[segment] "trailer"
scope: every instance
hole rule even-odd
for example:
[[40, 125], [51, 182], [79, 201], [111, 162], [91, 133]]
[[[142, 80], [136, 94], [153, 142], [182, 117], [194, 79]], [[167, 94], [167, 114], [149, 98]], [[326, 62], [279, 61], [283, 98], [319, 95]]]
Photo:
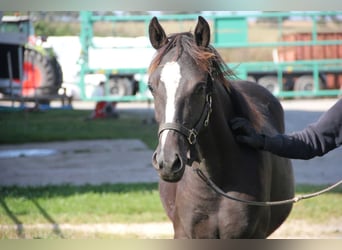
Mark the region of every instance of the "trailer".
[[[331, 11], [329, 12], [273, 12], [247, 13], [226, 13], [200, 14], [210, 22], [212, 34], [212, 45], [219, 50], [230, 68], [234, 70], [238, 78], [253, 81], [267, 88], [276, 96], [280, 98], [294, 98], [332, 96], [341, 96], [342, 82], [342, 32], [338, 31], [342, 28], [342, 12]], [[128, 101], [151, 101], [152, 97], [147, 89], [147, 69], [154, 53], [148, 41], [148, 24], [152, 17], [148, 15], [111, 16], [95, 15], [91, 12], [84, 11], [80, 12], [81, 22], [80, 42], [82, 50], [79, 62], [80, 64], [79, 86], [82, 100], [123, 102]], [[120, 45], [110, 44], [110, 36], [106, 46], [99, 46], [94, 35], [94, 25], [98, 22], [111, 22], [118, 25], [128, 22], [135, 22], [144, 25], [144, 36], [136, 39], [141, 39], [139, 45], [133, 46], [128, 43], [124, 46]], [[199, 14], [165, 15], [161, 14], [158, 18], [161, 22], [176, 23], [179, 29], [172, 32], [186, 31], [186, 23], [191, 25], [189, 30], [195, 26]], [[304, 26], [299, 29], [289, 24], [302, 22]], [[87, 94], [89, 86], [98, 89], [91, 95]], [[109, 63], [102, 65], [98, 63], [106, 59]], [[272, 37], [267, 35], [269, 30], [274, 30]], [[266, 54], [262, 59], [257, 57], [262, 53]], [[97, 80], [92, 82], [88, 80], [92, 77]], [[139, 58], [144, 60], [136, 64], [136, 62]]]
[[[239, 76], [243, 79], [248, 79], [262, 85], [268, 89], [276, 96], [280, 98], [290, 98], [294, 97], [299, 98], [308, 97], [339, 96], [342, 92], [342, 38], [341, 25], [340, 21], [333, 24], [331, 20], [337, 20], [341, 18], [342, 12], [304, 12], [302, 13], [263, 13], [259, 15], [249, 16], [249, 18], [254, 17], [261, 23], [265, 20], [272, 20], [272, 26], [277, 28], [278, 33], [275, 41], [267, 41], [259, 42], [251, 41], [246, 38], [248, 29], [239, 29], [243, 32], [234, 38], [237, 40], [230, 42], [223, 42], [218, 32], [218, 41], [215, 47], [228, 48], [239, 48], [248, 49], [253, 48], [255, 51], [266, 48], [272, 51], [272, 61], [251, 61], [240, 63], [230, 63], [231, 67], [236, 68]], [[299, 30], [286, 28], [287, 19], [305, 20], [305, 30]], [[246, 27], [246, 16], [241, 15], [236, 17], [235, 21], [241, 26]], [[231, 23], [229, 19], [221, 21], [224, 23]], [[330, 20], [322, 24], [322, 18]]]

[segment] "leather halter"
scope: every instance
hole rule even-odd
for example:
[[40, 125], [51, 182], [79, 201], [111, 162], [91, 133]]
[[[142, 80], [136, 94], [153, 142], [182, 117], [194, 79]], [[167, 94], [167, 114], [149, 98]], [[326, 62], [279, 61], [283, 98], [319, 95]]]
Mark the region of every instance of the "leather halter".
[[161, 133], [166, 130], [172, 130], [177, 132], [185, 136], [191, 146], [197, 143], [197, 137], [200, 131], [203, 127], [207, 127], [209, 123], [210, 115], [212, 111], [212, 92], [213, 78], [210, 73], [208, 74], [205, 103], [203, 110], [199, 119], [193, 128], [188, 128], [179, 123], [174, 122], [170, 123], [166, 123], [160, 124], [158, 132], [159, 137]]

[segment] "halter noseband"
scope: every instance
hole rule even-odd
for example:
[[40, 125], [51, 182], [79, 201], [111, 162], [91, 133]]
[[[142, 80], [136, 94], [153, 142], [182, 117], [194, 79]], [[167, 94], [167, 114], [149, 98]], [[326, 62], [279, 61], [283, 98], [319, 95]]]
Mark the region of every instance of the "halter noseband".
[[185, 136], [188, 141], [190, 145], [192, 145], [196, 144], [198, 135], [203, 126], [206, 127], [208, 126], [211, 112], [212, 112], [212, 92], [213, 78], [210, 72], [208, 75], [205, 105], [204, 106], [203, 110], [199, 119], [193, 128], [190, 129], [186, 127], [179, 123], [171, 122], [173, 123], [166, 123], [160, 124], [158, 132], [159, 137], [161, 133], [166, 130], [172, 130], [177, 132]]

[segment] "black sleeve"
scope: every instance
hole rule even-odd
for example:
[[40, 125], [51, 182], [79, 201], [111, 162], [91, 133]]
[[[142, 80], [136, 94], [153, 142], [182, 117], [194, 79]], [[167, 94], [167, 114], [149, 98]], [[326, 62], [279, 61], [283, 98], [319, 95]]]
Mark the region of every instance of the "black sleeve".
[[265, 136], [265, 144], [264, 149], [280, 156], [288, 158], [299, 159], [310, 159], [316, 156], [321, 156], [341, 145], [342, 141], [342, 99], [339, 99], [339, 101], [323, 114], [317, 122], [308, 126], [304, 130], [287, 135], [277, 135], [273, 137]]

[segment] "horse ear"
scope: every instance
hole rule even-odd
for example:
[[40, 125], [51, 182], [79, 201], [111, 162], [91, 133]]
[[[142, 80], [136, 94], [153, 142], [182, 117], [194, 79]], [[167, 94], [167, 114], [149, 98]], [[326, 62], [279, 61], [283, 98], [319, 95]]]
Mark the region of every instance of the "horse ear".
[[205, 19], [201, 16], [198, 17], [198, 22], [195, 29], [195, 39], [198, 46], [206, 47], [209, 45], [210, 41], [210, 29], [209, 25]]
[[158, 21], [159, 20], [155, 17], [153, 17], [149, 25], [149, 38], [153, 48], [158, 49], [160, 48], [167, 43], [167, 37], [164, 31], [164, 30]]

